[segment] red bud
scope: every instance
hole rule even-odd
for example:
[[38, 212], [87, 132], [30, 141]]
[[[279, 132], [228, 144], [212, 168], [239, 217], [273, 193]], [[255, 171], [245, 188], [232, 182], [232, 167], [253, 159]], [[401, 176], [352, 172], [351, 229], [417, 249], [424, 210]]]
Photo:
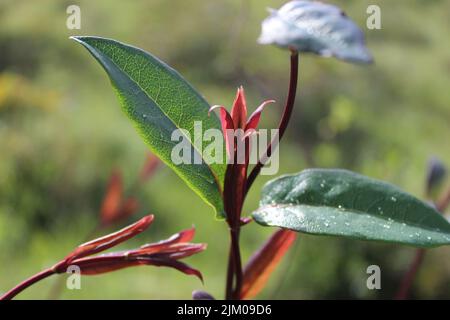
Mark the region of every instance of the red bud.
[[155, 216], [151, 215], [148, 215], [137, 222], [123, 229], [116, 232], [80, 245], [76, 250], [67, 257], [67, 262], [70, 263], [70, 261], [87, 256], [92, 255], [96, 253], [101, 252], [117, 245], [133, 237], [147, 229], [147, 228], [152, 222]]

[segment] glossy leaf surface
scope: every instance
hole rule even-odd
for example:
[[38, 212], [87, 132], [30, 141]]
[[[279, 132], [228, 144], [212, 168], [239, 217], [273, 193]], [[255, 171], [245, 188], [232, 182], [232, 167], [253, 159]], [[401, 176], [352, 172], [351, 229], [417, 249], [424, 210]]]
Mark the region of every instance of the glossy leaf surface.
[[394, 185], [370, 178], [346, 170], [312, 169], [297, 174], [283, 176], [270, 182], [264, 186], [260, 208], [253, 213], [255, 221], [264, 225], [281, 227], [310, 234], [339, 236], [365, 240], [373, 240], [400, 243], [414, 246], [429, 247], [450, 244], [450, 224], [435, 208], [428, 204], [403, 191]]

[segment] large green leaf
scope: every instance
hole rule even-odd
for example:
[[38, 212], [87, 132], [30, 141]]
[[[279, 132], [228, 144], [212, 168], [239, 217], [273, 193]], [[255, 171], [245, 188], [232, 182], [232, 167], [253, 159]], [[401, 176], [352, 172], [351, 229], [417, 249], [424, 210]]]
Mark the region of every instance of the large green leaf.
[[409, 194], [390, 184], [363, 176], [349, 171], [343, 170], [312, 169], [293, 175], [286, 175], [271, 181], [265, 185], [259, 209], [253, 213], [255, 220], [262, 225], [276, 226], [310, 234], [340, 236], [358, 239], [394, 242], [423, 247], [429, 247], [450, 244], [450, 223], [437, 212], [433, 207]]
[[206, 143], [200, 140], [201, 136], [194, 141], [194, 121], [201, 121], [203, 131], [213, 128], [220, 130], [221, 126], [218, 117], [212, 114], [208, 117], [209, 105], [196, 90], [173, 69], [152, 55], [140, 49], [113, 40], [96, 37], [73, 37], [73, 39], [82, 44], [105, 69], [119, 98], [124, 111], [131, 120], [150, 148], [157, 155], [170, 167], [198, 194], [209, 204], [214, 207], [219, 215], [224, 216], [222, 197], [223, 182], [226, 168], [225, 164], [206, 164], [204, 160], [199, 164], [183, 164], [175, 165], [170, 158], [172, 150], [180, 141], [171, 141], [171, 135], [175, 129], [185, 129], [190, 133], [190, 137], [186, 136], [194, 147], [193, 154], [203, 160], [199, 146], [204, 150]]

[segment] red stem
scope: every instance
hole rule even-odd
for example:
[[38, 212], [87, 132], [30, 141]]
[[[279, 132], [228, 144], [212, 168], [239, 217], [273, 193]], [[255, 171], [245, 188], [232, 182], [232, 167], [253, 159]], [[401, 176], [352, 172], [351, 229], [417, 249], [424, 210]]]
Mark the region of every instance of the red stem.
[[450, 187], [446, 192], [438, 201], [436, 205], [437, 208], [443, 215], [450, 204]]
[[[248, 159], [245, 164], [241, 164], [237, 163], [237, 154], [235, 149], [233, 156], [233, 163], [228, 164], [225, 178], [224, 197], [224, 204], [227, 217], [227, 221], [230, 232], [230, 249], [227, 276], [226, 289], [226, 299], [239, 299], [243, 280], [243, 274], [241, 257], [239, 243], [239, 238], [241, 223], [241, 215], [245, 193]], [[246, 150], [246, 157], [248, 154], [248, 150]], [[237, 145], [235, 140], [235, 146]]]
[[[298, 77], [298, 51], [291, 51], [291, 57], [290, 78], [288, 95], [285, 107], [283, 113], [282, 117], [278, 126], [278, 142], [280, 141], [284, 134], [286, 130], [293, 111], [296, 96]], [[277, 144], [274, 139], [268, 146], [265, 154], [262, 159], [260, 159], [253, 169], [248, 177], [247, 182], [247, 187], [245, 192], [247, 193], [253, 183], [259, 174], [266, 161], [270, 158], [273, 149], [277, 148]]]
[[[225, 297], [228, 301], [233, 298], [233, 287], [237, 269], [236, 266], [236, 256], [239, 252], [237, 253], [234, 245], [233, 234], [233, 230], [236, 223], [237, 210], [236, 201], [237, 198], [235, 194], [236, 188], [235, 186], [236, 182], [235, 171], [236, 173], [234, 162], [227, 165], [227, 168], [225, 176], [224, 189], [224, 204], [225, 210], [227, 217], [227, 223], [229, 227], [230, 233], [230, 244], [228, 266], [226, 284], [226, 288]], [[237, 159], [233, 159], [234, 161]]]
[[411, 289], [413, 283], [416, 275], [423, 261], [426, 251], [425, 249], [418, 249], [416, 252], [414, 259], [411, 264], [401, 283], [400, 288], [398, 291], [395, 299], [398, 300], [404, 300], [408, 298], [410, 289]]
[[16, 296], [18, 294], [27, 288], [31, 286], [37, 282], [42, 280], [56, 273], [53, 268], [50, 268], [45, 270], [38, 273], [24, 281], [12, 289], [7, 292], [2, 296], [1, 295], [0, 300], [10, 300]]
[[[417, 249], [415, 256], [413, 260], [410, 265], [408, 270], [403, 278], [402, 282], [398, 291], [395, 298], [397, 300], [404, 300], [408, 298], [409, 294], [411, 288], [417, 273], [421, 266], [425, 256], [426, 250], [424, 249]], [[447, 208], [450, 204], [450, 188], [443, 197], [436, 204], [437, 210], [443, 214]]]
[[[296, 95], [298, 76], [298, 51], [291, 51], [291, 64], [289, 88], [286, 104], [279, 124], [278, 139], [272, 140], [267, 149], [264, 157], [260, 158], [247, 179], [247, 170], [248, 160], [244, 167], [236, 164], [228, 165], [225, 181], [224, 199], [225, 209], [228, 217], [227, 221], [230, 229], [230, 236], [231, 240], [227, 274], [226, 291], [226, 299], [239, 299], [243, 281], [243, 275], [242, 264], [239, 245], [239, 239], [241, 223], [240, 218], [245, 196], [267, 160], [271, 155], [272, 150], [277, 147], [276, 141], [279, 142], [285, 132], [292, 114]], [[233, 290], [233, 283], [235, 280], [235, 285]]]
[[229, 255], [226, 284], [226, 291], [225, 296], [227, 301], [228, 300], [232, 299], [233, 291], [234, 270], [234, 264], [235, 266], [234, 257], [234, 253], [233, 248], [234, 247], [230, 246]]
[[235, 287], [233, 294], [233, 299], [238, 300], [240, 299], [240, 293], [242, 288], [243, 278], [243, 274], [241, 258], [240, 252], [239, 241], [239, 235], [240, 231], [238, 226], [238, 228], [231, 230], [231, 244], [234, 253], [235, 271], [236, 280]]

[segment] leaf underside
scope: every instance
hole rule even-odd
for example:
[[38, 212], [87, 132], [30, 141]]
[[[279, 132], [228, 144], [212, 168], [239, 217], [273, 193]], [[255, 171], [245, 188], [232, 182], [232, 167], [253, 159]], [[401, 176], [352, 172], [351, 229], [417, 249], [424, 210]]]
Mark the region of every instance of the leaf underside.
[[256, 221], [263, 225], [281, 227], [309, 234], [347, 237], [356, 239], [392, 242], [421, 247], [431, 247], [450, 244], [450, 224], [443, 216], [430, 205], [401, 190], [395, 186], [381, 181], [372, 179], [346, 170], [310, 169], [294, 175], [286, 175], [271, 181], [263, 187], [262, 198], [259, 208], [253, 214]]
[[[113, 40], [97, 37], [74, 37], [72, 38], [84, 46], [102, 66], [108, 75], [121, 103], [123, 109], [152, 151], [171, 168], [203, 199], [214, 208], [219, 216], [224, 216], [222, 198], [223, 183], [226, 168], [225, 164], [207, 164], [202, 160], [202, 151], [206, 145], [201, 136], [194, 142], [194, 121], [201, 121], [203, 130], [214, 128], [220, 130], [221, 126], [218, 118], [214, 115], [208, 116], [209, 105], [199, 93], [173, 69], [157, 58], [142, 50]], [[186, 129], [190, 135], [185, 135], [193, 147], [192, 158], [196, 157], [201, 160], [201, 164], [183, 164], [175, 165], [171, 158], [171, 152], [180, 141], [171, 141], [171, 135], [175, 129]]]

